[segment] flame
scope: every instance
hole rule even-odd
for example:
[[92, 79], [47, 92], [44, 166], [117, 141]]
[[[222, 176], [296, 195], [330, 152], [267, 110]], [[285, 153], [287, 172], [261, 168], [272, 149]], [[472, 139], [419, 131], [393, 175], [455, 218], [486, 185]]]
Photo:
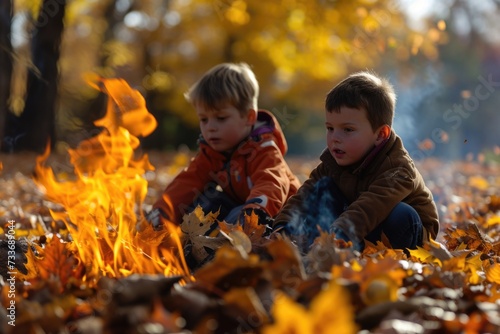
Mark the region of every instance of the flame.
[[[75, 149], [68, 150], [75, 176], [74, 180], [66, 181], [59, 181], [51, 168], [44, 165], [50, 154], [50, 148], [37, 158], [34, 181], [44, 190], [48, 199], [64, 206], [65, 212], [51, 212], [53, 219], [63, 221], [71, 235], [71, 247], [86, 267], [86, 277], [98, 278], [101, 276], [120, 277], [136, 274], [186, 275], [189, 271], [183, 259], [179, 227], [168, 224], [166, 230], [158, 233], [145, 224], [141, 208], [147, 192], [147, 181], [143, 176], [145, 172], [154, 169], [146, 155], [139, 159], [134, 158], [134, 150], [140, 145], [137, 136], [147, 136], [157, 127], [156, 119], [147, 111], [144, 99], [138, 91], [132, 89], [123, 79], [101, 79], [97, 87], [108, 95], [107, 114], [94, 124], [103, 127], [103, 131], [95, 137], [85, 140]], [[139, 233], [136, 226], [142, 226], [143, 231]]]

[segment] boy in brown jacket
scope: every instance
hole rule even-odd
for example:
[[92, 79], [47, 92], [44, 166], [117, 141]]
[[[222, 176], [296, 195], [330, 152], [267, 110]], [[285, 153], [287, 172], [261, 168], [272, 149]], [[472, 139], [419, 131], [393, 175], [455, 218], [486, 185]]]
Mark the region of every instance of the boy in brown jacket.
[[354, 248], [361, 251], [364, 247], [364, 239], [376, 243], [384, 233], [392, 247], [400, 249], [414, 249], [430, 237], [435, 238], [439, 230], [438, 214], [432, 195], [403, 145], [401, 138], [391, 129], [395, 108], [396, 96], [390, 83], [370, 72], [360, 72], [351, 75], [342, 81], [327, 94], [325, 106], [326, 112], [327, 147], [320, 157], [321, 162], [311, 173], [309, 178], [287, 202], [274, 221], [274, 228], [283, 227], [285, 232], [303, 241], [300, 246], [305, 251], [318, 234], [318, 227], [335, 234], [337, 238], [352, 241]]

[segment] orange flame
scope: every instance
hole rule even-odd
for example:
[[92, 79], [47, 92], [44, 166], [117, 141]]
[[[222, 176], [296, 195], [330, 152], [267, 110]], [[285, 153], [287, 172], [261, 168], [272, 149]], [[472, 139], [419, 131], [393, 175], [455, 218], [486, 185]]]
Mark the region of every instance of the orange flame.
[[[113, 277], [121, 277], [133, 274], [149, 274], [184, 275], [189, 272], [183, 259], [180, 238], [180, 228], [170, 224], [165, 231], [157, 232], [142, 223], [144, 219], [141, 208], [147, 192], [147, 181], [143, 176], [146, 171], [154, 169], [146, 155], [139, 159], [134, 159], [134, 150], [139, 146], [139, 140], [136, 136], [147, 136], [157, 127], [156, 119], [147, 111], [144, 99], [138, 91], [132, 89], [123, 79], [101, 79], [97, 87], [109, 96], [106, 116], [94, 123], [104, 129], [98, 136], [85, 140], [75, 149], [68, 150], [71, 162], [74, 167], [75, 180], [63, 182], [58, 181], [52, 169], [43, 166], [50, 153], [48, 148], [43, 156], [38, 157], [35, 169], [35, 182], [44, 189], [48, 198], [64, 206], [65, 212], [51, 212], [53, 219], [64, 221], [72, 239], [71, 247], [86, 267], [86, 277], [98, 278], [102, 275]], [[143, 230], [140, 234], [136, 228], [142, 224]], [[171, 244], [164, 248], [166, 242]]]

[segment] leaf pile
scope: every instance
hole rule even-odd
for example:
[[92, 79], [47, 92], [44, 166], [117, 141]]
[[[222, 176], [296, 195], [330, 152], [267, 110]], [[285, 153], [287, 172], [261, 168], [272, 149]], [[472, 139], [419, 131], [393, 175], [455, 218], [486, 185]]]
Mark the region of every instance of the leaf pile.
[[[446, 163], [429, 159], [419, 166], [435, 196], [440, 211], [441, 231], [437, 240], [409, 253], [388, 248], [382, 243], [368, 244], [362, 254], [353, 251], [350, 245], [323, 232], [307, 254], [300, 254], [293, 242], [276, 233], [266, 236], [254, 217], [248, 217], [243, 227], [218, 223], [219, 235], [205, 236], [206, 228], [215, 222], [215, 216], [209, 213], [196, 212], [186, 217], [182, 228], [200, 266], [193, 268], [192, 276], [134, 275], [123, 278], [100, 277], [91, 279], [85, 275], [85, 268], [71, 244], [71, 237], [61, 224], [51, 219], [49, 210], [62, 210], [56, 203], [47, 202], [32, 183], [29, 173], [16, 173], [4, 164], [0, 182], [0, 200], [3, 217], [0, 239], [5, 239], [8, 219], [16, 220], [16, 238], [28, 241], [27, 263], [28, 275], [18, 273], [16, 283], [16, 327], [7, 325], [5, 315], [1, 315], [0, 326], [7, 333], [327, 333], [494, 333], [500, 331], [500, 236], [500, 186], [499, 167], [465, 162]], [[151, 201], [175, 173], [175, 163], [148, 175]], [[3, 280], [2, 303], [7, 306], [8, 284]], [[300, 161], [296, 162], [295, 171], [303, 167]], [[210, 261], [202, 261], [211, 252]]]

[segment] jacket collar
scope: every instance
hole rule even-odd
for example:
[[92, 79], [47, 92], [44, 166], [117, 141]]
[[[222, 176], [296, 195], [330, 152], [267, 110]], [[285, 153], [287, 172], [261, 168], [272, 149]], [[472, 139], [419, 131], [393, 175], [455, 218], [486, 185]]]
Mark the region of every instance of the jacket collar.
[[379, 154], [385, 147], [389, 141], [392, 135], [391, 131], [391, 136], [383, 141], [372, 149], [358, 167], [353, 170], [353, 174], [358, 174], [362, 172], [367, 168], [369, 167], [372, 162], [376, 159]]

